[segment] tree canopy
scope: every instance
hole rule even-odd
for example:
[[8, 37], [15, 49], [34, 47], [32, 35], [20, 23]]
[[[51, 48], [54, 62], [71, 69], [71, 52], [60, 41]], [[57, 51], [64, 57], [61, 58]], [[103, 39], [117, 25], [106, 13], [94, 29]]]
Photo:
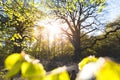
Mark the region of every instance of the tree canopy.
[[[31, 1], [27, 2], [26, 2], [19, 0], [11, 1], [13, 0], [6, 0], [8, 1], [4, 2], [2, 6], [3, 6], [3, 13], [7, 16], [5, 17], [1, 18], [3, 19], [0, 25], [4, 30], [1, 30], [1, 32], [5, 33], [3, 34], [5, 39], [6, 39], [4, 44], [7, 45], [12, 44], [11, 50], [13, 47], [13, 51], [11, 52], [20, 52], [26, 47], [27, 47], [28, 44], [29, 46], [29, 41], [33, 40], [33, 36], [34, 28], [36, 21], [41, 18], [42, 13], [43, 14], [36, 6], [36, 4]], [[7, 17], [7, 20], [6, 18]], [[4, 21], [5, 20], [7, 21]]]
[[[101, 24], [99, 20], [98, 21], [98, 16], [99, 14], [97, 13], [102, 11], [102, 10], [105, 6], [105, 0], [87, 0], [89, 1], [83, 0], [51, 0], [53, 1], [49, 0], [48, 1], [48, 7], [50, 7], [51, 11], [52, 12], [60, 19], [62, 19], [66, 24], [67, 22], [68, 28], [69, 26], [69, 31], [64, 30], [69, 40], [73, 46], [74, 48], [74, 59], [73, 59], [76, 63], [77, 59], [79, 61], [81, 54], [82, 50], [81, 43], [82, 42], [81, 39], [88, 34], [100, 28], [100, 24]], [[84, 31], [84, 32], [82, 35], [81, 33]]]

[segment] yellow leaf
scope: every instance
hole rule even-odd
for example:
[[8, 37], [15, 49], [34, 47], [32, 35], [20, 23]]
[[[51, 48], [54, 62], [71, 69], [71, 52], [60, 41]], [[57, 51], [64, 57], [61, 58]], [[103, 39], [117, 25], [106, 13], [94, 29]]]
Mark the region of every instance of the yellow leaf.
[[96, 80], [120, 80], [120, 65], [110, 60], [106, 60], [102, 67], [99, 69], [101, 70], [99, 70], [95, 73], [96, 77]]
[[5, 65], [6, 69], [10, 70], [10, 68], [11, 70], [13, 66], [17, 64], [16, 63], [22, 62], [23, 60], [23, 58], [21, 54], [16, 53], [9, 55], [5, 60]]
[[65, 68], [66, 67], [62, 67], [55, 69], [53, 71], [52, 70], [50, 74], [48, 74], [45, 78], [45, 80], [70, 80], [69, 76]]
[[17, 63], [13, 66], [11, 70], [8, 71], [7, 76], [8, 78], [12, 77], [18, 73], [20, 72], [22, 62], [19, 62]]
[[21, 67], [21, 69], [23, 77], [30, 78], [28, 79], [33, 80], [35, 79], [33, 78], [37, 78], [35, 80], [38, 80], [38, 79], [43, 77], [45, 75], [45, 71], [42, 65], [43, 64], [38, 63], [24, 62]]

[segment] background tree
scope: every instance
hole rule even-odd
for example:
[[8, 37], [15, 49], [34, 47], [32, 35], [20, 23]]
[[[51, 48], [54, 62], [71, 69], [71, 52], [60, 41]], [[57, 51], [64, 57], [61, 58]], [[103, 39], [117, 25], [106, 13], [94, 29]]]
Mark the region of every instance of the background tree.
[[[100, 24], [98, 19], [97, 21], [98, 17], [98, 12], [102, 11], [103, 8], [105, 4], [105, 0], [86, 0], [88, 1], [84, 0], [52, 0], [52, 1], [50, 0], [48, 4], [48, 6], [52, 9], [52, 13], [53, 11], [57, 17], [58, 18], [63, 20], [68, 25], [69, 29], [68, 31], [64, 30], [69, 40], [73, 46], [74, 48], [74, 54], [73, 59], [75, 62], [79, 61], [80, 57], [82, 57], [81, 53], [82, 53], [83, 48], [81, 46], [81, 41], [82, 43], [81, 39], [86, 35], [96, 30], [101, 27], [99, 26]], [[81, 34], [81, 32], [83, 32], [84, 30], [84, 34]]]
[[[60, 56], [64, 55], [62, 56], [67, 55], [73, 55], [73, 46], [72, 48], [71, 43], [70, 45], [68, 39], [67, 41], [63, 34], [55, 34], [53, 37], [54, 40], [52, 42], [50, 39], [50, 35], [49, 31], [48, 31], [44, 28], [46, 27], [40, 26], [35, 28], [36, 30], [35, 35], [36, 33], [36, 35], [35, 39], [36, 37], [36, 42], [34, 42], [31, 48], [31, 54], [36, 57], [40, 59], [40, 60], [44, 59], [43, 60], [45, 59], [46, 61], [56, 57]], [[28, 52], [30, 53], [29, 50]], [[62, 36], [59, 36], [60, 35]], [[58, 36], [60, 37], [57, 37]]]
[[106, 32], [98, 36], [97, 36], [100, 40], [100, 38], [104, 40], [102, 40], [97, 42], [98, 43], [94, 45], [93, 50], [95, 50], [97, 52], [97, 56], [107, 56], [112, 57], [119, 60], [119, 57], [120, 53], [119, 55], [120, 49], [119, 51], [120, 45], [120, 21], [119, 16], [115, 21], [111, 22], [106, 25], [106, 31], [105, 29]]
[[[3, 4], [4, 12], [8, 17], [8, 20], [4, 22], [1, 22], [1, 26], [5, 29], [7, 30], [2, 30], [6, 32], [5, 34], [7, 39], [5, 44], [9, 44], [13, 46], [11, 48], [12, 52], [18, 52], [18, 53], [22, 51], [25, 47], [27, 47], [28, 44], [29, 46], [29, 42], [33, 40], [33, 33], [34, 29], [33, 29], [37, 20], [41, 17], [42, 12], [38, 9], [35, 3], [33, 3], [33, 1], [26, 2], [19, 0], [8, 0]], [[27, 6], [26, 4], [27, 2]], [[12, 49], [13, 47], [13, 51]]]

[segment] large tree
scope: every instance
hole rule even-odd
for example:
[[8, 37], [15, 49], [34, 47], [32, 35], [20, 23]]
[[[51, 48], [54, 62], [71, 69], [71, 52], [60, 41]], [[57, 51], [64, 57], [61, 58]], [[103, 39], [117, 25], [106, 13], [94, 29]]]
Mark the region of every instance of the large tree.
[[47, 3], [49, 7], [50, 7], [52, 11], [50, 12], [54, 12], [57, 17], [57, 18], [62, 19], [66, 24], [67, 22], [67, 24], [69, 28], [69, 30], [64, 30], [69, 40], [72, 44], [74, 48], [74, 54], [73, 59], [75, 62], [79, 61], [82, 56], [81, 54], [83, 49], [86, 49], [81, 46], [82, 41], [81, 39], [86, 35], [96, 30], [100, 27], [100, 23], [98, 19], [98, 14], [99, 16], [98, 12], [102, 11], [102, 10], [105, 5], [105, 0], [49, 0], [49, 3]]

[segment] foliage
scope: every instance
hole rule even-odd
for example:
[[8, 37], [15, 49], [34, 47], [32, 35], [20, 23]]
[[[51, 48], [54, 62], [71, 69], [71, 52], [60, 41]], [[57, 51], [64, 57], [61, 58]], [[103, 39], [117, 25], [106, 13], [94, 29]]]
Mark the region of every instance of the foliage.
[[[82, 69], [81, 70], [81, 71], [78, 75], [78, 76], [77, 80], [89, 80], [93, 79], [98, 80], [119, 80], [120, 78], [120, 68], [119, 70], [120, 64], [117, 63], [113, 61], [109, 58], [106, 57], [106, 58], [101, 57], [99, 58], [95, 61], [93, 59], [92, 63], [91, 61], [89, 62], [89, 57], [88, 57], [84, 59], [79, 63], [80, 65], [81, 64], [84, 65]], [[90, 63], [83, 64], [85, 63], [82, 62], [86, 62], [86, 61]], [[79, 65], [79, 69], [80, 68], [82, 67]], [[95, 57], [94, 58], [95, 60]]]
[[[36, 59], [35, 59], [29, 55], [26, 54], [22, 52], [21, 54], [15, 53], [7, 57], [5, 61], [5, 65], [6, 69], [10, 70], [7, 73], [6, 79], [8, 79], [9, 77], [9, 79], [13, 77], [20, 72], [21, 72], [21, 77], [25, 78], [29, 80], [70, 80], [69, 76], [67, 72], [67, 67], [63, 66], [65, 67], [60, 67], [53, 70], [49, 72], [46, 72], [44, 69], [43, 65]], [[120, 64], [117, 63], [113, 61], [109, 58], [105, 58], [103, 57], [97, 58], [93, 56], [89, 56], [89, 57], [84, 58], [79, 64], [78, 66], [80, 70], [76, 78], [76, 80], [89, 80], [93, 79], [94, 76], [96, 79], [97, 80], [115, 80], [113, 79], [118, 80], [120, 79], [120, 68], [119, 70]], [[12, 59], [12, 61], [10, 61], [8, 60]], [[14, 62], [13, 60], [12, 58], [14, 58]], [[110, 77], [111, 75], [112, 77], [112, 78]], [[19, 68], [19, 72], [18, 70]], [[15, 58], [16, 57], [18, 58]]]
[[[13, 50], [16, 50], [16, 47], [21, 50], [26, 48], [27, 46], [27, 52], [37, 58], [42, 59], [42, 58], [47, 59], [51, 59], [55, 60], [54, 57], [62, 59], [65, 63], [65, 59], [68, 59], [68, 55], [72, 55], [74, 49], [73, 48], [69, 42], [60, 42], [63, 40], [59, 40], [55, 39], [50, 47], [49, 40], [45, 39], [43, 39], [44, 33], [41, 33], [42, 32], [41, 30], [39, 37], [38, 35], [36, 39], [37, 41], [33, 43], [31, 42], [35, 39], [33, 37], [33, 28], [35, 24], [34, 20], [35, 21], [37, 21], [40, 16], [35, 13], [41, 14], [41, 10], [40, 12], [39, 9], [35, 7], [33, 3], [25, 4], [19, 0], [7, 0], [9, 1], [4, 4], [4, 15], [0, 15], [0, 31], [1, 29], [0, 36], [0, 49], [1, 53], [0, 56], [0, 60], [4, 59], [8, 54], [7, 53], [12, 53]], [[40, 62], [29, 55], [22, 53], [21, 54], [17, 53], [13, 53], [13, 54], [7, 57], [5, 61], [5, 69], [8, 70], [6, 77], [4, 74], [6, 73], [0, 72], [0, 79], [3, 80], [3, 77], [4, 78], [8, 79], [16, 76], [17, 74], [20, 75], [22, 79], [35, 80], [43, 79], [44, 80], [69, 80], [69, 77], [67, 71], [68, 67], [61, 67], [51, 71], [50, 72], [46, 72], [45, 68]], [[96, 77], [97, 80], [120, 80], [120, 71], [119, 69], [120, 65], [111, 60], [107, 58], [86, 57], [78, 64], [80, 71], [76, 79], [78, 80], [80, 79], [81, 80], [81, 75], [89, 76], [89, 73], [93, 80]], [[120, 32], [118, 29], [117, 31], [106, 36], [108, 37], [108, 38], [104, 40], [100, 41], [97, 42], [94, 47], [93, 47], [83, 51], [88, 54], [90, 54], [87, 52], [91, 52], [92, 54], [97, 52], [97, 56], [108, 56], [116, 58], [119, 58], [120, 46]], [[58, 12], [61, 11], [63, 16], [68, 16], [67, 12], [74, 17], [74, 15], [75, 10], [78, 10], [75, 4], [77, 0], [66, 0], [69, 1], [65, 4], [58, 6], [58, 3], [56, 6], [53, 10], [53, 11], [58, 10]], [[104, 0], [88, 0], [86, 3], [86, 0], [80, 0], [80, 1], [83, 5], [83, 9], [87, 9], [88, 5], [92, 5], [100, 3], [98, 1], [102, 2], [104, 3], [97, 5], [100, 6], [96, 8], [98, 12], [102, 10], [105, 5]], [[82, 47], [81, 52], [86, 46], [91, 45], [92, 40], [91, 36], [89, 39], [89, 36], [83, 31], [84, 32], [80, 32], [80, 41], [82, 41], [80, 47]], [[119, 27], [119, 20], [117, 20], [117, 21], [107, 25], [107, 29], [109, 30], [113, 29], [113, 31], [115, 27]], [[83, 19], [82, 18], [87, 20], [84, 21], [88, 21], [89, 19], [84, 18], [82, 16], [88, 13], [86, 12], [81, 16], [81, 20]], [[69, 21], [72, 26], [70, 27], [76, 27], [71, 24], [72, 20], [73, 20], [74, 23], [74, 18], [73, 19]], [[85, 27], [84, 25], [82, 26], [80, 25], [81, 30]], [[63, 0], [53, 0], [56, 1], [65, 1]], [[84, 77], [88, 79], [83, 79], [86, 80], [91, 80], [87, 78], [89, 77]], [[101, 37], [105, 35], [99, 35], [101, 36], [97, 36], [97, 37]], [[78, 19], [78, 14], [76, 13], [77, 15], [76, 19]], [[67, 54], [67, 58], [63, 56]], [[56, 64], [52, 64], [50, 61], [50, 65], [54, 65]], [[113, 78], [108, 77], [113, 75]], [[30, 45], [32, 43], [32, 47], [31, 49]], [[6, 53], [7, 54], [5, 56], [4, 53]], [[69, 18], [71, 17], [66, 17], [68, 18], [71, 19]], [[72, 35], [74, 34], [69, 33]], [[75, 35], [74, 38], [72, 39], [75, 39]]]
[[0, 27], [3, 28], [1, 31], [4, 36], [1, 35], [2, 39], [4, 39], [3, 42], [5, 46], [7, 45], [11, 45], [11, 49], [12, 51], [10, 52], [21, 52], [21, 50], [26, 48], [26, 46], [27, 48], [29, 43], [33, 41], [33, 36], [34, 28], [36, 21], [38, 21], [41, 17], [43, 13], [42, 13], [40, 9], [36, 8], [39, 6], [35, 6], [38, 4], [32, 2], [32, 1], [27, 2], [20, 0], [14, 0], [16, 1], [10, 0], [8, 0], [4, 2], [2, 6], [3, 6], [3, 14], [6, 16], [2, 19], [5, 19], [5, 21], [0, 23]]
[[[120, 64], [118, 64], [108, 59], [106, 59], [106, 62], [105, 60], [104, 64], [101, 69], [96, 72], [96, 74], [97, 80], [114, 80], [112, 79], [116, 80], [119, 80], [120, 78], [120, 68], [119, 70]], [[111, 75], [112, 77], [113, 78], [110, 77]], [[100, 74], [101, 74], [101, 75], [100, 76]], [[108, 75], [108, 76], [107, 77], [107, 75]]]
[[23, 52], [21, 54], [15, 53], [11, 55], [8, 56], [5, 61], [5, 66], [7, 70], [9, 70], [7, 74], [6, 80], [7, 78], [9, 79], [13, 77], [20, 72], [21, 72], [21, 77], [28, 78], [26, 79], [33, 80], [37, 80], [41, 79], [46, 80], [69, 80], [69, 77], [67, 72], [66, 71], [66, 67], [59, 68], [55, 69], [49, 73], [45, 73], [47, 72], [45, 71], [43, 66], [40, 62], [39, 64], [39, 60], [35, 59], [29, 55], [28, 55]]
[[79, 68], [80, 70], [87, 64], [91, 62], [96, 62], [97, 60], [98, 59], [93, 56], [89, 56], [89, 57], [83, 59], [79, 64]]
[[118, 57], [119, 53], [119, 46], [120, 48], [119, 41], [119, 37], [116, 37], [120, 35], [119, 32], [120, 31], [116, 31], [118, 32], [112, 33], [109, 35], [108, 35], [106, 39], [102, 40], [97, 42], [92, 49], [96, 51], [98, 53], [95, 55], [100, 56], [107, 56], [115, 58], [120, 58]]
[[[119, 60], [119, 57], [118, 57], [120, 53], [119, 54], [120, 50], [119, 47], [120, 49], [120, 36], [119, 38], [120, 34], [120, 23], [119, 25], [120, 21], [119, 19], [114, 20], [116, 21], [111, 22], [106, 25], [105, 33], [103, 33], [100, 35], [94, 37], [92, 38], [96, 38], [100, 39], [101, 40], [98, 40], [94, 46], [90, 48], [92, 50], [98, 53], [94, 55], [98, 56], [108, 56]], [[102, 39], [99, 38], [104, 38]]]

